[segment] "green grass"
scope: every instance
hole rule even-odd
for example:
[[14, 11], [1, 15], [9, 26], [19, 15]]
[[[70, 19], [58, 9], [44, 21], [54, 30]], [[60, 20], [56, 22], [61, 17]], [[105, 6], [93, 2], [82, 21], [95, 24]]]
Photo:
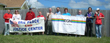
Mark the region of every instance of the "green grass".
[[67, 36], [62, 36], [48, 35], [32, 35], [34, 36], [26, 35], [12, 35], [6, 36], [0, 35], [0, 43], [110, 43], [110, 37], [103, 37], [100, 39], [99, 37], [98, 39], [95, 37], [87, 37], [83, 36], [81, 37]]

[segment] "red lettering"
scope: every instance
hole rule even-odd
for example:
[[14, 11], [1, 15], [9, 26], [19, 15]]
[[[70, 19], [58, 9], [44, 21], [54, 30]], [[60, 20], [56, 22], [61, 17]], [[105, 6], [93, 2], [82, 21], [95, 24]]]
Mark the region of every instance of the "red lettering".
[[31, 24], [29, 25], [25, 25], [25, 27], [29, 27], [33, 25]]

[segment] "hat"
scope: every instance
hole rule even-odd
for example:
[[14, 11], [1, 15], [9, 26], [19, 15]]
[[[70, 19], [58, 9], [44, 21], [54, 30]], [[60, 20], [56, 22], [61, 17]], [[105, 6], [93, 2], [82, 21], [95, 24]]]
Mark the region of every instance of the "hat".
[[32, 8], [29, 8], [29, 10], [32, 10]]
[[98, 7], [96, 10], [100, 10]]

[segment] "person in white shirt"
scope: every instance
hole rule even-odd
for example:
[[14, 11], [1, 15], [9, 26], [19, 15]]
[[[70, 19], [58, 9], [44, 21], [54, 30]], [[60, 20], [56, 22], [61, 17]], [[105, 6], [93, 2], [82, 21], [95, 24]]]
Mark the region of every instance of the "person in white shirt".
[[20, 15], [18, 10], [15, 10], [15, 14], [14, 12], [12, 19], [15, 20], [21, 20], [21, 15]]
[[[17, 20], [21, 20], [21, 15], [20, 15], [18, 10], [15, 10], [15, 12], [12, 17], [12, 19], [16, 21]], [[15, 34], [19, 35], [18, 34], [18, 33], [15, 32]]]
[[46, 25], [47, 28], [46, 33], [47, 35], [52, 34], [53, 34], [52, 29], [52, 20], [51, 22], [52, 17], [51, 16], [55, 14], [53, 12], [52, 14], [52, 10], [53, 9], [49, 8], [49, 12], [47, 14], [47, 21], [46, 19], [47, 27]]

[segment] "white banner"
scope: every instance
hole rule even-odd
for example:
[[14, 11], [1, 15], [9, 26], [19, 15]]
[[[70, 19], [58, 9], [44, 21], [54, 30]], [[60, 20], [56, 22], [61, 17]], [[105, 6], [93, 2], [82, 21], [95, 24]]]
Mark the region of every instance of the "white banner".
[[71, 16], [57, 15], [52, 15], [52, 24], [53, 30], [52, 28], [53, 32], [60, 33], [74, 34], [83, 35], [85, 35], [85, 29], [86, 21], [86, 17], [81, 17]]
[[45, 28], [44, 25], [45, 27], [44, 22], [44, 18], [42, 17], [38, 17], [40, 18], [33, 18], [35, 19], [24, 21], [26, 20], [14, 20], [10, 19], [9, 22], [9, 32], [27, 32], [25, 33], [30, 32], [44, 32], [45, 30]]

